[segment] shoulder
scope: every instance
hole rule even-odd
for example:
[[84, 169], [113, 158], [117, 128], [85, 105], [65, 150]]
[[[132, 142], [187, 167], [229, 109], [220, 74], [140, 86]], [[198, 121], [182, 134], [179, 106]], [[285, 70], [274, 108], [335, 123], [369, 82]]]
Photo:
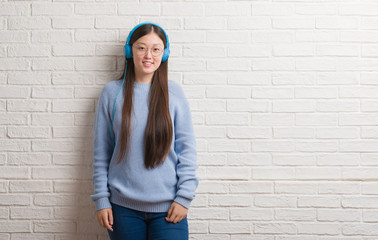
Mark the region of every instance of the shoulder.
[[168, 90], [170, 94], [171, 95], [178, 98], [186, 99], [186, 96], [184, 91], [181, 85], [171, 80], [168, 80]]
[[112, 81], [105, 84], [102, 90], [101, 95], [101, 96], [106, 98], [108, 99], [115, 98], [121, 86], [122, 82], [122, 80], [114, 80], [116, 81]]

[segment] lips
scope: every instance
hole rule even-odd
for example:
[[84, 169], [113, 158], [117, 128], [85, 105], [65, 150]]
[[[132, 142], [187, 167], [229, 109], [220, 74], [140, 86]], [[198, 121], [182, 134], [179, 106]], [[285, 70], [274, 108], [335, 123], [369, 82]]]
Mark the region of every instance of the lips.
[[144, 66], [148, 66], [147, 67], [152, 65], [153, 63], [152, 62], [144, 61], [142, 62]]

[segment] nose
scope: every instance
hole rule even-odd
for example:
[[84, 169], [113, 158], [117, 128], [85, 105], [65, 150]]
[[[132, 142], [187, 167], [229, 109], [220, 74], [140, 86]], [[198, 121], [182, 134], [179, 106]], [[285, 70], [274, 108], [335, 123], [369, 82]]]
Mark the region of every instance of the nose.
[[145, 51], [145, 55], [147, 58], [151, 58], [152, 56], [151, 50], [149, 49], [147, 49], [146, 53]]

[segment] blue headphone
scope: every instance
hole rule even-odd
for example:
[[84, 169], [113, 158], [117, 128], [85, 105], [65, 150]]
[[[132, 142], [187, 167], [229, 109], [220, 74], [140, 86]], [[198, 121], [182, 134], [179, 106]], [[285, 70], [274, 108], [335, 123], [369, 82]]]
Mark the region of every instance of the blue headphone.
[[[139, 28], [140, 26], [148, 24], [153, 25], [158, 27], [162, 30], [165, 35], [166, 39], [166, 47], [163, 54], [161, 62], [163, 62], [167, 61], [170, 53], [168, 36], [162, 27], [157, 24], [150, 22], [145, 22], [137, 25], [131, 30], [127, 38], [126, 43], [124, 46], [124, 56], [128, 59], [133, 57], [131, 45], [129, 43], [132, 36], [135, 30]], [[114, 103], [112, 116], [110, 133], [113, 144], [113, 147], [115, 147], [115, 140], [113, 134], [113, 121], [114, 119], [116, 102], [119, 94], [123, 86], [125, 79], [127, 67], [127, 59], [126, 62], [124, 77], [120, 88], [118, 92]]]
[[158, 27], [164, 32], [166, 39], [167, 43], [165, 44], [167, 45], [165, 49], [164, 50], [163, 56], [161, 61], [164, 62], [168, 60], [169, 54], [170, 53], [168, 36], [164, 30], [163, 28], [156, 24], [151, 22], [143, 22], [145, 23], [141, 23], [134, 27], [130, 32], [126, 41], [126, 43], [124, 47], [124, 56], [127, 58], [131, 58], [133, 57], [131, 45], [129, 43], [132, 36], [135, 30], [139, 28], [140, 26], [148, 24], [153, 25]]

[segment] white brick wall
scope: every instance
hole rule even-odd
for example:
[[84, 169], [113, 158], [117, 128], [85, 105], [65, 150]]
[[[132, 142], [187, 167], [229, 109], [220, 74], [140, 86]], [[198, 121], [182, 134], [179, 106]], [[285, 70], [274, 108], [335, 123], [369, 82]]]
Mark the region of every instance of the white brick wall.
[[191, 105], [197, 140], [200, 184], [189, 214], [191, 240], [378, 240], [378, 2], [374, 0], [204, 0], [102, 0], [98, 1], [80, 0], [24, 1], [2, 0], [0, 6], [0, 240], [68, 240], [108, 240], [106, 231], [99, 226], [95, 218], [94, 205], [89, 196], [92, 192], [92, 128], [96, 103], [103, 85], [120, 77], [124, 67], [122, 47], [131, 28], [141, 21], [155, 21], [165, 28], [171, 40], [170, 78], [183, 86]]

